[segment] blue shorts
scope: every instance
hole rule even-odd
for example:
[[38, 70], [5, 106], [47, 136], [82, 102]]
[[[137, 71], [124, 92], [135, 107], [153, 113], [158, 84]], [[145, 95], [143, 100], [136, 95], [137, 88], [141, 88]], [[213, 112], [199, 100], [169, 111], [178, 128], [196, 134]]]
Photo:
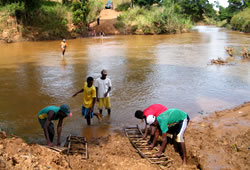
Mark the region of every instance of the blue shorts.
[[[90, 109], [91, 108], [85, 108], [83, 105], [82, 107], [82, 117], [83, 115], [86, 119], [88, 114], [88, 113]], [[94, 115], [93, 111], [90, 115], [90, 118], [93, 118], [93, 113]]]

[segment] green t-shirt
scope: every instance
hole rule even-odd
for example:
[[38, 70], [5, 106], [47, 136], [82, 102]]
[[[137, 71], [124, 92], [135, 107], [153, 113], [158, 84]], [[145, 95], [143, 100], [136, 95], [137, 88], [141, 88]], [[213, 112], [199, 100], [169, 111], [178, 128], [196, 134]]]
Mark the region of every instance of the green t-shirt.
[[160, 126], [162, 133], [164, 133], [168, 131], [168, 127], [174, 126], [177, 123], [187, 118], [187, 114], [184, 112], [178, 109], [168, 109], [168, 110], [160, 114], [157, 118], [157, 120]]
[[52, 120], [56, 120], [59, 118], [57, 117], [56, 116], [58, 112], [59, 112], [60, 108], [55, 106], [48, 106], [44, 108], [38, 113], [38, 118], [41, 119], [47, 119], [48, 117], [48, 112], [50, 111], [54, 111], [54, 115], [52, 119]]

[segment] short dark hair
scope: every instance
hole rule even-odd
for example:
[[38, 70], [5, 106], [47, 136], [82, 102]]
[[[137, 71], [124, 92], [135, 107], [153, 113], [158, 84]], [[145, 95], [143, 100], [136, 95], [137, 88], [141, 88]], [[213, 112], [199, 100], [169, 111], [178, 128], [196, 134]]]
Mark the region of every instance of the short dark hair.
[[87, 82], [93, 81], [94, 80], [93, 77], [91, 77], [91, 76], [87, 78]]
[[140, 110], [137, 110], [135, 113], [135, 117], [139, 119], [143, 119], [144, 117], [144, 112]]

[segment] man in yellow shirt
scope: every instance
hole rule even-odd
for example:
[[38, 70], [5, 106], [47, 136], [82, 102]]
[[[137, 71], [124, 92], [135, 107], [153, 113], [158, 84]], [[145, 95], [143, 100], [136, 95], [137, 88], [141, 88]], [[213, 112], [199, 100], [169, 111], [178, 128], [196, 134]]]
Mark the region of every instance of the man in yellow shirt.
[[82, 112], [82, 116], [84, 116], [87, 120], [87, 124], [90, 125], [91, 123], [91, 118], [93, 118], [93, 115], [97, 116], [98, 119], [100, 119], [100, 117], [99, 113], [94, 113], [94, 107], [96, 99], [96, 90], [94, 86], [93, 85], [93, 81], [94, 81], [93, 77], [88, 77], [87, 80], [87, 82], [85, 82], [83, 88], [74, 94], [72, 97], [74, 97], [80, 93], [84, 92], [83, 93], [83, 99]]
[[64, 55], [64, 54], [66, 50], [67, 44], [65, 39], [63, 39], [63, 41], [61, 43], [62, 57], [63, 59]]

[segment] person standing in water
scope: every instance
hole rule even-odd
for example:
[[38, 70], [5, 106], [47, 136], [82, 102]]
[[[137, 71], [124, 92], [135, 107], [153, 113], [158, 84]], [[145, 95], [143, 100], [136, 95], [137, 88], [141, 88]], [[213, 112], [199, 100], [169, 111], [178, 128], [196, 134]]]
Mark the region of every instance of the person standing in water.
[[93, 85], [94, 80], [93, 77], [88, 77], [86, 83], [85, 81], [82, 89], [81, 89], [72, 96], [73, 97], [77, 96], [79, 93], [83, 93], [83, 99], [82, 112], [82, 116], [84, 116], [87, 121], [87, 124], [90, 125], [91, 125], [91, 118], [92, 120], [93, 116], [97, 116], [98, 120], [102, 119], [99, 113], [94, 113], [94, 107], [96, 99], [96, 90], [94, 86]]
[[63, 39], [63, 41], [61, 43], [62, 57], [62, 59], [64, 59], [64, 55], [67, 47], [67, 44], [65, 39]]
[[100, 77], [96, 79], [95, 84], [97, 96], [98, 108], [101, 115], [102, 113], [102, 109], [104, 106], [107, 110], [109, 116], [111, 114], [111, 110], [110, 95], [111, 88], [112, 86], [111, 81], [108, 77], [107, 79], [107, 70], [102, 70], [101, 73], [101, 77]]

